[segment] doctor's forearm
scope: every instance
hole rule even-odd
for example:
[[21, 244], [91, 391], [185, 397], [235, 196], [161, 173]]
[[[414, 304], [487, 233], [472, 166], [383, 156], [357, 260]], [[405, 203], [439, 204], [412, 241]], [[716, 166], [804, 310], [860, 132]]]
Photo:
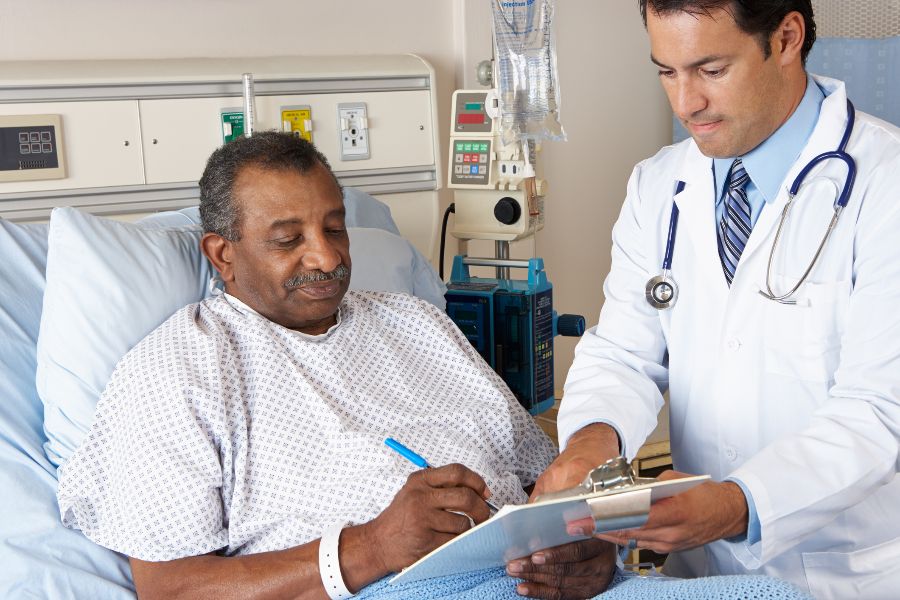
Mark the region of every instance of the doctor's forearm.
[[599, 461], [592, 466], [596, 466], [604, 461], [619, 455], [620, 451], [620, 441], [617, 433], [610, 425], [603, 423], [595, 423], [586, 426], [576, 432], [570, 437], [566, 447], [566, 452], [575, 452], [586, 457], [593, 457], [593, 461]]
[[569, 439], [565, 449], [539, 478], [531, 495], [532, 499], [543, 494], [554, 492], [580, 484], [589, 471], [609, 459], [619, 455], [619, 440], [616, 431], [609, 425], [602, 423], [595, 423], [586, 426], [574, 433]]

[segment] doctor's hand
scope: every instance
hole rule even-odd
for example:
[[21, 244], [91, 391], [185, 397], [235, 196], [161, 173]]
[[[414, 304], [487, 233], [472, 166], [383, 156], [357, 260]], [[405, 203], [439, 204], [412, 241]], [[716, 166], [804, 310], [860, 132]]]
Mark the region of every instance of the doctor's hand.
[[[648, 548], [659, 553], [668, 553], [697, 547], [719, 539], [737, 536], [747, 532], [748, 510], [746, 499], [740, 487], [734, 482], [706, 482], [676, 496], [659, 501], [651, 507], [648, 520], [641, 528], [599, 534], [595, 537], [624, 546], [635, 539], [638, 548]], [[658, 476], [659, 480], [677, 479], [689, 475], [673, 471], [667, 471]], [[581, 526], [592, 528], [593, 522]], [[572, 532], [574, 523], [568, 528]]]
[[511, 576], [525, 580], [516, 587], [517, 594], [530, 597], [557, 600], [590, 598], [605, 591], [611, 581], [615, 571], [617, 553], [614, 545], [599, 539], [587, 539], [539, 551], [528, 557], [511, 561], [507, 565], [507, 573]]
[[590, 470], [619, 455], [619, 439], [614, 429], [606, 424], [598, 423], [586, 426], [571, 436], [565, 449], [538, 479], [531, 494], [530, 501], [542, 494], [558, 491], [580, 485]]
[[452, 464], [440, 467], [423, 469], [412, 473], [386, 509], [373, 520], [364, 525], [369, 546], [380, 561], [386, 572], [398, 572], [457, 535], [471, 528], [470, 517], [476, 524], [485, 521], [490, 515], [490, 510], [485, 501], [490, 495], [486, 483], [477, 473], [460, 464]]

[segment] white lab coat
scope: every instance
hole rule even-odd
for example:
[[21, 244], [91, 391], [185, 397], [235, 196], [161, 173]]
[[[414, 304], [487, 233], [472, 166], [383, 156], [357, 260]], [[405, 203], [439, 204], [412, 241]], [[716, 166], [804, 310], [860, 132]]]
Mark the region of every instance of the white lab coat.
[[[669, 388], [671, 448], [676, 469], [721, 480], [734, 476], [749, 487], [761, 521], [761, 543], [719, 541], [700, 549], [672, 556], [669, 571], [681, 576], [759, 572], [787, 579], [819, 598], [900, 598], [900, 480], [897, 476], [900, 433], [900, 129], [859, 112], [847, 150], [856, 159], [858, 174], [851, 199], [808, 282], [799, 289], [797, 306], [780, 305], [756, 293], [765, 286], [767, 262], [789, 186], [803, 166], [817, 154], [837, 148], [847, 120], [845, 87], [840, 81], [816, 78], [826, 95], [816, 128], [797, 162], [790, 169], [778, 198], [763, 210], [744, 251], [731, 289], [726, 284], [717, 250], [712, 164], [691, 140], [664, 149], [636, 167], [629, 182], [626, 201], [613, 232], [612, 269], [604, 285], [605, 301], [598, 325], [583, 336], [568, 376], [559, 419], [561, 443], [588, 422], [607, 421], [619, 431], [630, 460], [654, 427], [665, 389]], [[777, 293], [796, 282], [809, 263], [833, 213], [831, 208], [847, 171], [842, 161], [830, 160], [813, 170], [792, 208], [772, 270]], [[672, 273], [681, 291], [676, 305], [659, 312], [645, 301], [645, 282], [661, 270], [675, 185], [680, 180], [687, 185], [675, 199], [680, 211]]]

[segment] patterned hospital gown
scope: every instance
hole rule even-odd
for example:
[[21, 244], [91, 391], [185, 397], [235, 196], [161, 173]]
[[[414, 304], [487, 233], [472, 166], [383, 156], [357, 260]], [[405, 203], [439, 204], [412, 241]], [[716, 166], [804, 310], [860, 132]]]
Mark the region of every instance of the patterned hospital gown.
[[229, 556], [283, 549], [313, 541], [332, 523], [360, 524], [371, 520], [385, 508], [416, 467], [383, 445], [385, 437], [394, 437], [419, 452], [434, 466], [458, 461], [482, 475], [498, 503], [524, 503], [523, 485], [531, 484], [553, 459], [556, 449], [446, 315], [428, 303], [407, 295], [350, 291], [341, 304], [338, 323], [322, 336], [309, 336], [279, 326], [223, 295], [180, 310], [123, 357], [99, 402], [95, 421], [87, 438], [61, 470], [58, 497], [63, 522], [103, 546], [142, 560], [161, 561], [218, 551]]

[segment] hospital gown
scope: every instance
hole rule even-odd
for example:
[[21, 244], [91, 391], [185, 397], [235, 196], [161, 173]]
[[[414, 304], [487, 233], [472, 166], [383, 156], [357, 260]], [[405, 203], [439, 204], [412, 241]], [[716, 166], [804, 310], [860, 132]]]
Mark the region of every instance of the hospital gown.
[[140, 560], [164, 561], [216, 551], [229, 556], [284, 549], [312, 541], [333, 523], [360, 524], [371, 520], [385, 509], [416, 467], [383, 444], [391, 436], [422, 454], [432, 465], [460, 462], [482, 475], [498, 504], [526, 502], [523, 486], [533, 483], [555, 456], [555, 447], [446, 315], [428, 303], [407, 295], [350, 291], [340, 306], [338, 323], [323, 335], [309, 336], [274, 324], [231, 297], [219, 296], [179, 310], [122, 358], [99, 402], [90, 434], [61, 470], [58, 497], [63, 522], [99, 544]]

